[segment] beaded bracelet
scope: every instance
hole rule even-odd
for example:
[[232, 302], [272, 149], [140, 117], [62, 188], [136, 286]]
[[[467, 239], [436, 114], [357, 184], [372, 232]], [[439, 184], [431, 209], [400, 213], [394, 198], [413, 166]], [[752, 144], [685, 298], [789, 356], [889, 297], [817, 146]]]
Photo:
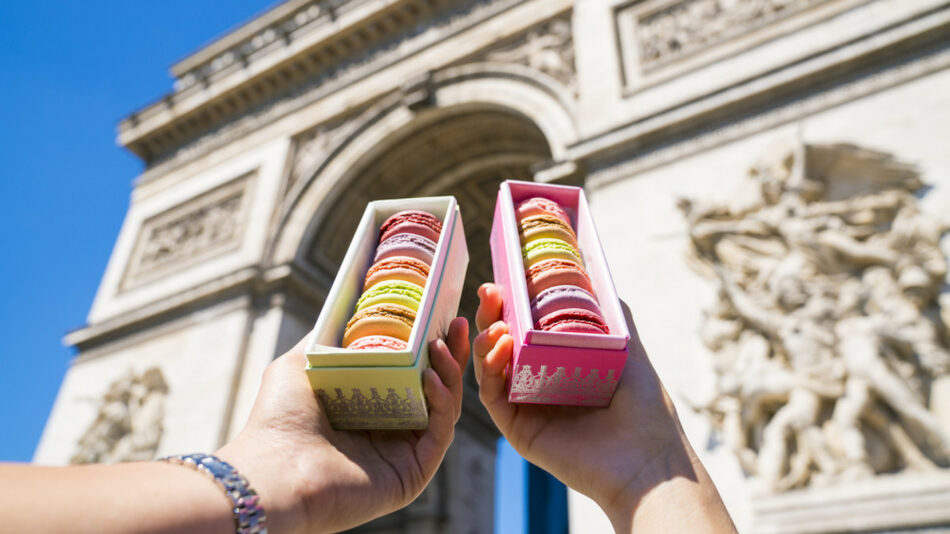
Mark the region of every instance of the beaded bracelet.
[[195, 454], [167, 456], [159, 460], [190, 467], [208, 475], [222, 488], [233, 503], [233, 514], [236, 534], [267, 534], [266, 521], [266, 516], [257, 494], [250, 486], [247, 480], [234, 467], [212, 455], [199, 453]]

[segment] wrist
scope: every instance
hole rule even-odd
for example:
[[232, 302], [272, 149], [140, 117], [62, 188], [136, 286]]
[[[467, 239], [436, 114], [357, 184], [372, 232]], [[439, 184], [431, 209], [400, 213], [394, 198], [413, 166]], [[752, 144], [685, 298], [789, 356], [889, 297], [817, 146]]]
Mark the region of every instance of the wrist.
[[715, 487], [701, 463], [684, 438], [685, 447], [672, 449], [646, 465], [637, 476], [632, 479], [624, 489], [608, 501], [599, 504], [611, 522], [615, 532], [632, 532], [634, 525], [640, 531], [735, 532], [734, 527]]
[[248, 481], [250, 485], [257, 493], [268, 519], [268, 533], [273, 534], [295, 534], [304, 532], [307, 519], [295, 469], [279, 451], [265, 444], [252, 446], [237, 438], [214, 453], [218, 457], [234, 466]]

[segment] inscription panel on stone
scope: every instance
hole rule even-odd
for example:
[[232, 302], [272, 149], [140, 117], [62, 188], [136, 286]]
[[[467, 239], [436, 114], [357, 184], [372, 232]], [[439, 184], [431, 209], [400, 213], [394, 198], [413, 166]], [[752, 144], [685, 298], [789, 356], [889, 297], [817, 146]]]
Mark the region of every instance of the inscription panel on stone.
[[141, 227], [128, 268], [120, 286], [121, 290], [126, 290], [168, 274], [168, 273], [223, 254], [239, 247], [244, 229], [249, 200], [248, 190], [254, 176], [251, 172], [146, 220]]

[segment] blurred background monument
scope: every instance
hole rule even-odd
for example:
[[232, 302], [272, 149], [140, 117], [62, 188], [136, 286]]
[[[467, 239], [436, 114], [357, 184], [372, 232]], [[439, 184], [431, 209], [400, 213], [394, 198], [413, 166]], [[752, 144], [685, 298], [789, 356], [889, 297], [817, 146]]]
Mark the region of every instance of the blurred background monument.
[[[474, 288], [491, 277], [487, 240], [497, 183], [508, 178], [585, 185], [620, 293], [629, 303], [650, 356], [676, 401], [685, 426], [743, 532], [937, 532], [950, 530], [950, 357], [947, 271], [950, 180], [950, 3], [931, 0], [292, 0], [274, 7], [176, 64], [173, 91], [120, 121], [118, 142], [146, 162], [86, 325], [65, 338], [79, 352], [63, 384], [34, 459], [42, 463], [117, 461], [192, 450], [213, 450], [243, 425], [266, 364], [305, 334], [314, 321], [366, 201], [377, 198], [454, 193], [460, 201], [472, 259], [462, 310], [475, 310]], [[366, 532], [490, 532], [496, 433], [469, 385], [466, 409], [446, 464], [428, 490], [409, 508], [361, 529]], [[583, 496], [569, 494], [570, 532], [608, 531], [605, 518]]]

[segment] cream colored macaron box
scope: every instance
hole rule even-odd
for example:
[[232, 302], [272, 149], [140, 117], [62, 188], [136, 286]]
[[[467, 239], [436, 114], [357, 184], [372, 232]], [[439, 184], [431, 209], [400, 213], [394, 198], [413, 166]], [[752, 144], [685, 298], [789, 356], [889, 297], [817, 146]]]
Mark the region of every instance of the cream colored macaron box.
[[[428, 342], [446, 335], [449, 324], [457, 313], [469, 257], [457, 200], [451, 196], [419, 198], [372, 201], [368, 204], [306, 346], [308, 362], [307, 375], [334, 428], [341, 429], [421, 429], [428, 425], [428, 413], [422, 385], [422, 372], [429, 366]], [[410, 209], [428, 212], [442, 220], [442, 230], [406, 351], [383, 351], [350, 350], [341, 348], [343, 332], [361, 293], [365, 275], [373, 261], [382, 223], [393, 214]]]

